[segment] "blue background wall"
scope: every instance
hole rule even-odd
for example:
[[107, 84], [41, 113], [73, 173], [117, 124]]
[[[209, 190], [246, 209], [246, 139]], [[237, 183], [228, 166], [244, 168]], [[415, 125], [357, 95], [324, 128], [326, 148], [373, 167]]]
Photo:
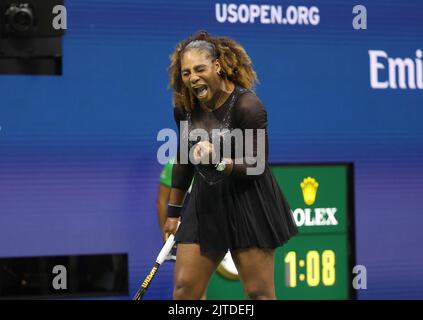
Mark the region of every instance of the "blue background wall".
[[[318, 6], [321, 22], [316, 26], [302, 26], [218, 23], [215, 17], [215, 2], [203, 1], [67, 0], [68, 29], [64, 39], [63, 77], [0, 76], [0, 257], [128, 252], [131, 296], [153, 261], [162, 242], [156, 218], [155, 203], [161, 166], [156, 159], [158, 130], [174, 126], [167, 74], [168, 58], [176, 43], [199, 29], [206, 29], [213, 34], [232, 36], [244, 46], [252, 59], [261, 82], [256, 91], [266, 107], [269, 115], [270, 162], [317, 162], [350, 161], [355, 163], [356, 237], [357, 263], [365, 265], [368, 271], [368, 289], [357, 292], [360, 299], [387, 298], [423, 298], [423, 253], [421, 249], [423, 220], [421, 198], [423, 187], [423, 90], [375, 90], [371, 88], [368, 50], [385, 50], [390, 57], [414, 58], [416, 49], [423, 49], [423, 4], [419, 1], [361, 1], [368, 9], [368, 30], [353, 30], [352, 25], [354, 1], [274, 1], [266, 4]], [[145, 298], [158, 299], [171, 298], [172, 265], [166, 264]]]

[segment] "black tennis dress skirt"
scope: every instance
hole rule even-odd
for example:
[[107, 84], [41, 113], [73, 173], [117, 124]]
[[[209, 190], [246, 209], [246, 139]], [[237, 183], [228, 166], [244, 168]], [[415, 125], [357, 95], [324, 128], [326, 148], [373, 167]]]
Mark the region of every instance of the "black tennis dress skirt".
[[273, 176], [267, 163], [263, 174], [254, 179], [245, 179], [226, 177], [217, 183], [210, 186], [196, 170], [191, 193], [182, 216], [182, 222], [175, 236], [176, 243], [199, 243], [202, 252], [225, 252], [229, 249], [233, 250], [247, 248], [275, 248], [284, 244], [292, 237], [297, 234], [298, 230], [288, 203]]

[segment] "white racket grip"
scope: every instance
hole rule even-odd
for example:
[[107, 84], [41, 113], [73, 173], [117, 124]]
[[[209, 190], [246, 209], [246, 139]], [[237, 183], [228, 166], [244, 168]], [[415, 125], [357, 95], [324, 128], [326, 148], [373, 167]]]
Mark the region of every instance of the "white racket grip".
[[157, 263], [162, 264], [170, 252], [175, 243], [173, 234], [171, 234], [168, 238], [161, 250], [156, 260]]
[[[156, 262], [160, 264], [161, 265], [168, 255], [172, 249], [175, 243], [173, 234], [170, 234], [170, 235], [165, 243], [162, 248], [158, 256], [157, 257]], [[180, 224], [180, 222], [179, 221], [178, 224], [178, 228]]]

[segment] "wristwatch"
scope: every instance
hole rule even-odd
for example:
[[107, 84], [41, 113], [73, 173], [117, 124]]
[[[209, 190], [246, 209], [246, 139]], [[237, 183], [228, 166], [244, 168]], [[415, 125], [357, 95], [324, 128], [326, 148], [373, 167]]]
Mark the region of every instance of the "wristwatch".
[[225, 170], [227, 163], [225, 160], [222, 160], [218, 163], [217, 163], [215, 167], [216, 167], [216, 170], [221, 172]]

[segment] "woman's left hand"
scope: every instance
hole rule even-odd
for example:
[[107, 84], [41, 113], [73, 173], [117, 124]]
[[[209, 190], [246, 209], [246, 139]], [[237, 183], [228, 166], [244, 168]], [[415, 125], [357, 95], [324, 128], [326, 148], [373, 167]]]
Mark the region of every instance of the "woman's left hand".
[[214, 147], [214, 145], [208, 141], [200, 141], [195, 145], [193, 154], [194, 158], [195, 161], [204, 164], [211, 164], [214, 162], [212, 161], [216, 159], [216, 153]]

